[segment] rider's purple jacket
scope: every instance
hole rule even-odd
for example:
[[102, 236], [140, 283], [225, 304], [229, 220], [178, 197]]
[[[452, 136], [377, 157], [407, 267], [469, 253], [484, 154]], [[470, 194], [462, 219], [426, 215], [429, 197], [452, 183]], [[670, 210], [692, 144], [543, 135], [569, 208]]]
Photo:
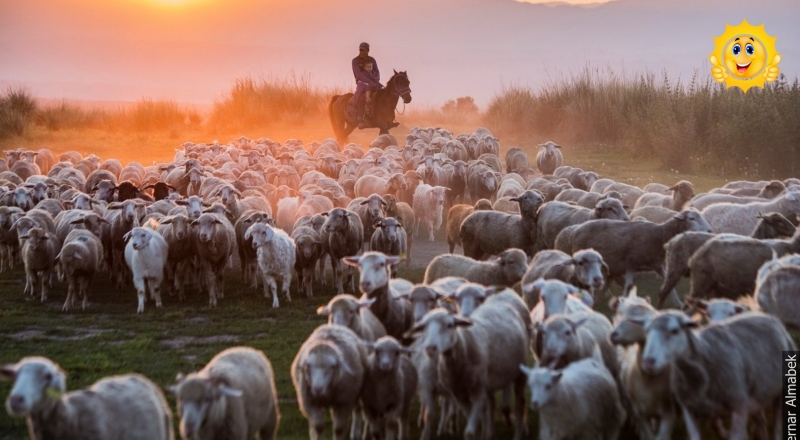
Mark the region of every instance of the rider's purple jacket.
[[[359, 55], [352, 60], [352, 67], [356, 82], [357, 83], [360, 81], [375, 86], [379, 86], [380, 75], [377, 63], [373, 57], [369, 56], [362, 58]], [[362, 69], [363, 64], [368, 61], [373, 63], [373, 70], [372, 75]]]

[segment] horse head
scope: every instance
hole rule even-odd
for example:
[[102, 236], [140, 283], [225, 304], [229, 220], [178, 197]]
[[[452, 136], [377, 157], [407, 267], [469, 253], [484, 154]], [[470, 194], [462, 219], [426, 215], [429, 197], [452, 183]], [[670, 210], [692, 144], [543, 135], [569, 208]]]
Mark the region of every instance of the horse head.
[[411, 96], [410, 81], [406, 72], [407, 71], [396, 72], [398, 71], [394, 70], [394, 74], [389, 82], [392, 83], [393, 87], [391, 91], [398, 96], [402, 97], [404, 103], [407, 104], [411, 102], [412, 98]]

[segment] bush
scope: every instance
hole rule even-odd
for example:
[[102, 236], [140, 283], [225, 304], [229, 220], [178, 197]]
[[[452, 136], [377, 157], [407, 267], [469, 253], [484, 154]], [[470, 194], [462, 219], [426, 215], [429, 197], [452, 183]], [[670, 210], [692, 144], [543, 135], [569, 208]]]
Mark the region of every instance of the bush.
[[449, 100], [442, 106], [441, 110], [443, 113], [450, 114], [473, 115], [478, 113], [478, 107], [474, 102], [474, 98], [468, 96], [460, 97], [455, 100]]
[[797, 175], [800, 168], [797, 147], [800, 143], [800, 87], [797, 78], [791, 83], [783, 76], [763, 89], [755, 88], [745, 94], [738, 88], [727, 89], [708, 78], [704, 81], [699, 80], [697, 71], [688, 84], [670, 80], [665, 74], [659, 82], [651, 72], [630, 77], [586, 68], [578, 74], [546, 84], [537, 92], [523, 86], [506, 86], [490, 101], [483, 122], [500, 136], [518, 142], [538, 142], [551, 139], [565, 142], [611, 145], [610, 149], [633, 154], [636, 158], [658, 158], [663, 168], [687, 172], [700, 165], [721, 175], [733, 174], [764, 178], [782, 178]]
[[37, 107], [36, 101], [26, 89], [22, 88], [16, 89], [9, 87], [0, 98], [0, 139], [14, 135], [19, 136], [23, 134], [29, 121], [36, 111]]

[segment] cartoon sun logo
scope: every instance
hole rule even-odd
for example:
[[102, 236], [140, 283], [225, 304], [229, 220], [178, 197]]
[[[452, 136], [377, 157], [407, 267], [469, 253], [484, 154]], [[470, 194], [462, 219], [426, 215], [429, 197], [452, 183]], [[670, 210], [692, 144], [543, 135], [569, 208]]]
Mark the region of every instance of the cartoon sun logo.
[[716, 82], [725, 83], [727, 87], [738, 86], [745, 92], [752, 87], [764, 87], [764, 83], [776, 80], [780, 71], [778, 64], [782, 58], [775, 48], [775, 41], [778, 37], [771, 37], [764, 31], [764, 25], [752, 26], [745, 20], [738, 26], [726, 25], [725, 33], [713, 39], [716, 43], [714, 51], [708, 58], [712, 65], [711, 73]]

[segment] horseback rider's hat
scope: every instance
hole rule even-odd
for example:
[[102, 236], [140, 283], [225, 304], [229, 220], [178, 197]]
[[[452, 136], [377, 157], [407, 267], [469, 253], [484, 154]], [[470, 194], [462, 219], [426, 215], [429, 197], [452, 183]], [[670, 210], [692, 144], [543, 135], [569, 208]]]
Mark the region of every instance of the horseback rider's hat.
[[365, 42], [363, 42], [359, 45], [359, 49], [362, 49], [369, 50], [370, 48], [369, 44]]

